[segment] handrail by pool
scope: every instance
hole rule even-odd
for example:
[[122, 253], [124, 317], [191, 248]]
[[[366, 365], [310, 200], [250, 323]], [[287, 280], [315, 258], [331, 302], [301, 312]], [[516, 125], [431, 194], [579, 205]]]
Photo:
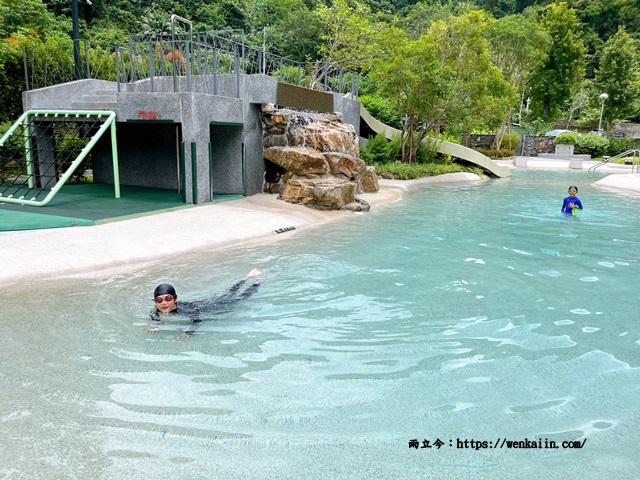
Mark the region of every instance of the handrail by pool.
[[599, 163], [589, 168], [588, 174], [595, 173], [596, 169], [610, 162], [615, 159], [627, 157], [631, 157], [631, 173], [638, 173], [640, 166], [640, 150], [636, 149], [632, 149], [611, 157], [607, 156], [603, 156], [603, 160]]

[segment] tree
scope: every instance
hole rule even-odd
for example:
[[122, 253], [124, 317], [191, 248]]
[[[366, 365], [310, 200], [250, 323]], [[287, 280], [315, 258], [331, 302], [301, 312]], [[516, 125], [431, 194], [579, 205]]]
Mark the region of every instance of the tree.
[[465, 135], [475, 130], [495, 129], [499, 127], [511, 104], [517, 99], [512, 85], [507, 82], [502, 73], [491, 61], [491, 50], [487, 35], [490, 27], [496, 20], [480, 10], [473, 10], [455, 17], [451, 17], [447, 22], [440, 21], [433, 24], [427, 33], [437, 45], [440, 65], [448, 67], [456, 73], [453, 94], [446, 115], [446, 125], [449, 130], [455, 130]]
[[503, 17], [506, 15], [513, 14], [516, 10], [516, 4], [515, 0], [476, 0], [476, 5], [481, 8], [492, 14], [494, 17], [499, 18]]
[[489, 44], [485, 35], [492, 20], [482, 12], [476, 10], [445, 21], [434, 22], [427, 33], [416, 40], [409, 40], [399, 29], [389, 29], [381, 39], [379, 46], [380, 54], [372, 72], [379, 83], [381, 92], [393, 101], [398, 111], [406, 114], [403, 126], [403, 140], [407, 147], [404, 161], [410, 163], [414, 160], [419, 144], [430, 133], [437, 135], [441, 128], [460, 133], [469, 132], [478, 129], [493, 129], [499, 126], [505, 113], [515, 98], [514, 90], [504, 79], [501, 72], [491, 64]]
[[509, 15], [498, 20], [490, 27], [489, 36], [491, 42], [493, 63], [501, 70], [505, 78], [515, 86], [520, 92], [537, 67], [546, 59], [551, 43], [551, 37], [541, 26], [537, 20], [531, 15]]
[[31, 31], [42, 37], [52, 30], [52, 28], [56, 23], [55, 17], [47, 11], [41, 0], [0, 0], [0, 37], [6, 37], [19, 31], [26, 32]]
[[170, 17], [164, 12], [160, 10], [148, 10], [141, 18], [140, 23], [139, 21], [140, 34], [153, 38], [162, 35], [171, 34], [171, 24]]
[[430, 26], [434, 21], [441, 20], [445, 20], [456, 13], [455, 8], [451, 0], [442, 1], [427, 1], [419, 2], [402, 12], [404, 15], [398, 19], [398, 24], [407, 34], [412, 39], [418, 38], [427, 32]]
[[607, 41], [611, 36], [615, 35], [620, 25], [624, 26], [627, 31], [632, 32], [636, 34], [640, 33], [640, 4], [635, 0], [572, 0], [571, 5], [576, 11], [579, 18], [584, 25], [589, 29], [594, 31], [603, 41]]
[[[432, 131], [444, 121], [444, 113], [452, 96], [452, 87], [455, 77], [455, 72], [438, 61], [438, 49], [434, 41], [425, 34], [416, 40], [408, 40], [401, 29], [391, 28], [386, 30], [380, 38], [379, 54], [372, 71], [372, 76], [377, 80], [381, 93], [390, 99], [397, 111], [405, 114], [403, 124], [402, 145], [408, 145], [402, 160], [407, 163], [413, 163], [419, 143]], [[417, 130], [417, 135], [412, 134]]]
[[566, 105], [579, 88], [585, 72], [585, 48], [579, 32], [579, 26], [576, 13], [564, 3], [552, 4], [545, 9], [542, 21], [542, 25], [550, 35], [552, 42], [546, 59], [533, 75], [531, 82], [532, 90], [532, 109], [535, 115], [541, 117], [546, 121], [551, 121], [557, 119]]
[[603, 121], [610, 126], [614, 121], [628, 118], [634, 115], [640, 107], [640, 58], [638, 41], [632, 38], [624, 27], [620, 27], [615, 35], [605, 43], [597, 72], [593, 84], [596, 95], [594, 95], [600, 105], [599, 93], [608, 93], [603, 114]]
[[319, 56], [318, 52], [322, 41], [323, 26], [321, 25], [319, 16], [301, 0], [267, 0], [264, 5], [264, 11], [259, 14], [256, 27], [262, 31], [262, 26], [266, 25], [266, 42], [268, 50], [275, 51], [283, 57], [300, 62], [317, 60]]
[[565, 126], [567, 130], [574, 119], [574, 115], [576, 112], [580, 112], [577, 118], [583, 117], [583, 111], [588, 105], [593, 96], [592, 94], [593, 88], [591, 80], [584, 80], [577, 94], [574, 95], [567, 108], [568, 115]]
[[[369, 19], [370, 13], [368, 7], [356, 1], [354, 6], [349, 5], [346, 0], [334, 0], [330, 8], [321, 3], [315, 10], [323, 30], [321, 37], [323, 41], [319, 48], [319, 52], [322, 62], [326, 62], [330, 71], [342, 68], [358, 71], [366, 71], [370, 66], [374, 57], [374, 29]], [[319, 64], [320, 71], [316, 70], [313, 80], [318, 80], [321, 76], [322, 65]]]
[[[500, 69], [505, 79], [514, 87], [515, 91], [520, 93], [522, 105], [527, 88], [527, 84], [536, 68], [546, 59], [551, 42], [550, 36], [540, 25], [533, 15], [512, 15], [501, 18], [492, 25], [489, 31], [489, 37], [491, 42], [493, 63]], [[515, 105], [511, 104], [502, 122], [503, 126], [497, 130], [495, 142], [496, 149], [500, 149], [504, 133], [509, 129]], [[522, 122], [521, 115], [521, 109], [519, 115], [518, 121]]]

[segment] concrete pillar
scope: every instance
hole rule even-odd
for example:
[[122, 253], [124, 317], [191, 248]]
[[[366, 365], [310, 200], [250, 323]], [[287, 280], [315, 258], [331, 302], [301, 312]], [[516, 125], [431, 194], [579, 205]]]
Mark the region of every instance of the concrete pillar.
[[30, 125], [31, 145], [31, 160], [33, 164], [36, 182], [35, 185], [37, 188], [50, 189], [54, 187], [57, 182], [58, 177], [57, 172], [57, 167], [55, 155], [55, 145], [53, 137], [53, 130], [50, 122], [42, 123], [38, 125]]

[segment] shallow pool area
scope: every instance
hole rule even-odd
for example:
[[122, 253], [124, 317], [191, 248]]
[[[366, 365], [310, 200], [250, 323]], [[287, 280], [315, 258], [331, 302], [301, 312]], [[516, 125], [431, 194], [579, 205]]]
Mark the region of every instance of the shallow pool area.
[[[640, 198], [598, 189], [586, 172], [515, 171], [511, 177], [472, 185], [434, 186], [410, 193], [394, 204], [315, 228], [287, 233], [271, 244], [167, 258], [165, 266], [91, 281], [71, 280], [3, 289], [0, 379], [0, 478], [13, 479], [149, 479], [322, 479], [459, 479], [534, 478], [627, 479], [640, 477], [636, 451], [640, 436]], [[210, 297], [225, 289], [255, 266], [268, 278], [254, 296], [207, 318], [197, 334], [182, 343], [172, 339], [189, 324], [163, 325], [156, 335], [145, 334], [153, 287], [166, 281], [174, 284], [182, 301]], [[559, 212], [570, 184], [576, 184], [585, 210], [573, 218]]]

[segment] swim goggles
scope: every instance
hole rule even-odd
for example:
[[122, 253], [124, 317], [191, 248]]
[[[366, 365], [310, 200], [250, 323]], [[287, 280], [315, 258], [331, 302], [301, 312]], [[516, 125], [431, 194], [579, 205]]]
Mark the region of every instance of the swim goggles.
[[162, 296], [158, 296], [154, 299], [155, 303], [159, 304], [163, 302], [163, 301], [168, 303], [169, 302], [173, 301], [175, 297], [173, 295], [167, 294], [169, 295]]

